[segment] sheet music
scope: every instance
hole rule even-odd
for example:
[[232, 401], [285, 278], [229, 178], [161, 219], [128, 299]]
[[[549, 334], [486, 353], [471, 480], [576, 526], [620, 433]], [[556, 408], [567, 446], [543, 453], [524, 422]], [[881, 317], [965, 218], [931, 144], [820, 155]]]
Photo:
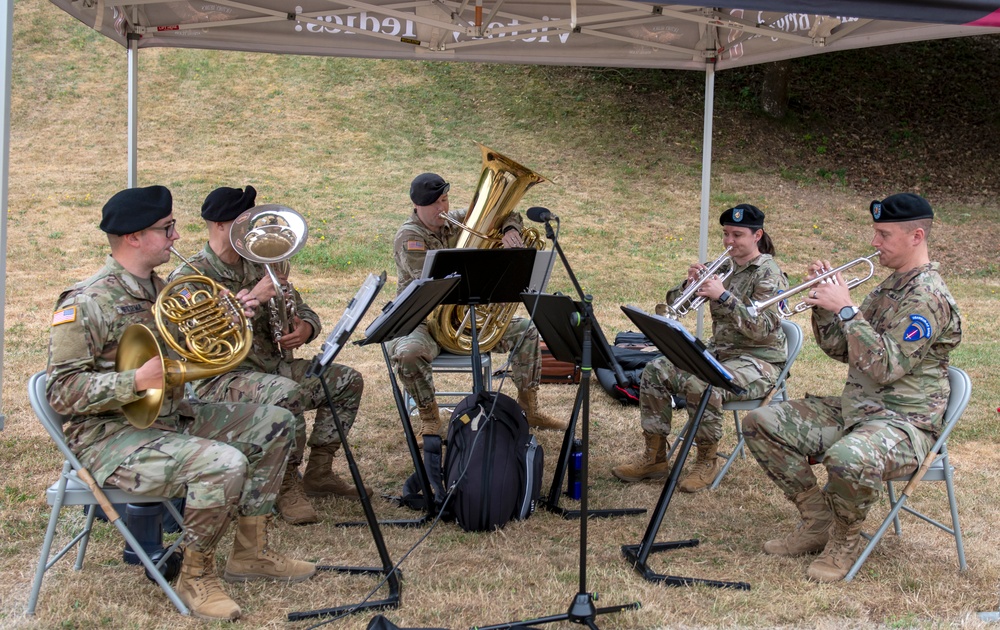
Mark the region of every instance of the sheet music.
[[344, 313], [322, 345], [320, 352], [314, 361], [313, 366], [326, 366], [336, 355], [347, 341], [361, 319], [385, 283], [386, 275], [384, 271], [379, 277], [369, 274], [357, 293], [348, 304]]

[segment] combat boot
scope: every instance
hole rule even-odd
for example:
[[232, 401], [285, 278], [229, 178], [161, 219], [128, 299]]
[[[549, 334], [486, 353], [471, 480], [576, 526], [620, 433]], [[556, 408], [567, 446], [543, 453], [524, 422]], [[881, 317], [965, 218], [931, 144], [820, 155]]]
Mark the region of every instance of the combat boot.
[[617, 466], [612, 469], [612, 474], [621, 481], [629, 483], [637, 482], [647, 479], [665, 479], [669, 471], [666, 455], [667, 440], [665, 436], [643, 431], [645, 442], [645, 450], [639, 462]]
[[[344, 480], [332, 470], [332, 464], [335, 456], [340, 447], [340, 442], [322, 446], [312, 447], [303, 479], [304, 490], [306, 495], [319, 497], [336, 496], [354, 499], [361, 498], [354, 484]], [[372, 496], [372, 489], [365, 484], [365, 491], [368, 496]]]
[[424, 407], [418, 407], [420, 423], [420, 429], [417, 438], [418, 447], [423, 449], [423, 435], [440, 435], [442, 429], [442, 425], [439, 408], [435, 399], [428, 405]]
[[318, 515], [304, 493], [302, 480], [297, 471], [297, 467], [289, 464], [286, 469], [275, 505], [283, 520], [292, 525], [301, 525], [315, 523], [319, 520]]
[[518, 392], [518, 403], [526, 413], [529, 426], [535, 428], [544, 430], [565, 431], [568, 426], [568, 421], [561, 420], [557, 420], [539, 411], [537, 395], [539, 389], [535, 387]]
[[241, 615], [241, 609], [225, 592], [221, 581], [216, 573], [214, 548], [203, 552], [196, 551], [189, 545], [184, 551], [181, 569], [174, 589], [177, 595], [194, 616], [203, 619], [237, 620]]
[[813, 486], [789, 499], [798, 507], [801, 519], [795, 530], [782, 537], [773, 539], [764, 543], [763, 550], [769, 554], [791, 557], [821, 552], [828, 543], [833, 515], [819, 486]]
[[697, 444], [697, 460], [689, 472], [680, 480], [678, 487], [682, 492], [695, 493], [709, 488], [719, 472], [720, 464], [717, 454], [718, 443], [710, 444]]
[[822, 552], [810, 565], [807, 570], [807, 577], [820, 582], [836, 582], [844, 579], [864, 548], [864, 542], [861, 535], [861, 521], [848, 525], [835, 516], [830, 531], [829, 540]]
[[224, 579], [229, 582], [243, 582], [261, 579], [271, 579], [292, 582], [300, 582], [313, 576], [316, 570], [314, 564], [289, 558], [271, 550], [268, 545], [267, 532], [270, 521], [270, 514], [250, 517], [239, 516], [232, 550], [224, 572]]

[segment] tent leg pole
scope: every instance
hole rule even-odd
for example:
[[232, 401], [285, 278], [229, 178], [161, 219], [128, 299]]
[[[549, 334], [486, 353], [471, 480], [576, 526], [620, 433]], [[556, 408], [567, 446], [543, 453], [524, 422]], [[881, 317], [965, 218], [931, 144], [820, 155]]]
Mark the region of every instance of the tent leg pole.
[[[704, 261], [708, 259], [708, 235], [711, 182], [712, 147], [712, 131], [713, 125], [715, 76], [714, 64], [710, 63], [706, 66], [706, 74], [704, 104], [703, 144], [701, 195], [699, 241], [699, 261]], [[703, 308], [698, 308], [696, 333], [699, 338], [703, 337], [704, 323], [704, 317]]]
[[127, 187], [132, 188], [138, 186], [137, 177], [137, 122], [138, 118], [137, 105], [138, 61], [138, 36], [130, 33], [128, 34], [127, 61], [128, 71], [127, 86]]

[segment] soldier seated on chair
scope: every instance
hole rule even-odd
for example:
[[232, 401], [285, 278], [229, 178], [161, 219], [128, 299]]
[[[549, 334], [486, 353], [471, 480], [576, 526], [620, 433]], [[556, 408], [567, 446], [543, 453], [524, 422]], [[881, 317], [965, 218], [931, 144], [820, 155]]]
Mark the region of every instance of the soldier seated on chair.
[[[680, 480], [678, 488], [684, 492], [697, 492], [709, 488], [720, 470], [717, 448], [723, 433], [722, 404], [732, 400], [762, 399], [773, 388], [786, 360], [786, 340], [776, 311], [766, 311], [754, 318], [748, 311], [751, 302], [771, 298], [787, 288], [787, 281], [773, 257], [774, 248], [770, 238], [763, 230], [765, 214], [753, 205], [740, 204], [723, 212], [719, 220], [723, 228], [723, 246], [729, 247], [734, 271], [723, 282], [717, 275], [708, 279], [698, 289], [695, 295], [709, 299], [713, 335], [707, 347], [734, 376], [733, 382], [747, 391], [739, 396], [718, 388], [713, 389], [696, 436], [697, 456], [695, 464]], [[646, 448], [630, 462], [613, 468], [612, 474], [623, 482], [635, 482], [647, 479], [664, 479], [668, 474], [667, 437], [670, 433], [674, 396], [684, 396], [689, 417], [694, 415], [707, 384], [696, 377], [678, 369], [663, 356], [645, 365], [640, 386], [640, 419]], [[707, 267], [698, 263], [690, 266], [685, 281], [667, 293], [667, 303], [673, 303], [690, 284], [698, 281]]]
[[[287, 409], [295, 415], [297, 440], [288, 461], [276, 507], [284, 520], [295, 525], [318, 522], [318, 516], [307, 496], [339, 496], [358, 499], [358, 489], [332, 470], [332, 462], [342, 443], [321, 382], [315, 377], [304, 377], [311, 361], [291, 356], [294, 350], [316, 338], [321, 331], [320, 318], [302, 299], [298, 291], [290, 286], [285, 299], [294, 301], [295, 316], [290, 329], [275, 342], [275, 324], [264, 307], [254, 320], [254, 339], [252, 352], [236, 370], [195, 383], [196, 394], [207, 400], [271, 404]], [[242, 258], [230, 242], [230, 230], [235, 218], [255, 205], [256, 191], [251, 185], [244, 189], [222, 187], [210, 192], [201, 208], [209, 232], [208, 241], [202, 250], [190, 258], [191, 266], [183, 265], [171, 274], [170, 280], [193, 273], [207, 276], [233, 291], [248, 290], [265, 301], [276, 293], [274, 285], [262, 264]], [[332, 394], [336, 413], [347, 431], [354, 425], [363, 391], [363, 377], [356, 369], [332, 362], [323, 375]], [[304, 477], [298, 474], [307, 442], [304, 412], [316, 409], [314, 425], [308, 440], [310, 451]]]
[[[122, 406], [145, 397], [148, 391], [164, 388], [161, 359], [157, 355], [136, 369], [115, 372], [120, 335], [132, 324], [146, 324], [162, 346], [152, 309], [164, 282], [153, 270], [170, 260], [170, 249], [179, 236], [172, 214], [172, 196], [164, 186], [126, 189], [114, 195], [103, 207], [101, 229], [107, 233], [112, 252], [101, 271], [60, 294], [51, 327], [46, 394], [52, 409], [69, 417], [65, 427], [67, 443], [97, 481], [134, 493], [186, 498], [183, 523], [187, 529], [182, 566], [175, 589], [182, 602], [199, 618], [234, 620], [240, 616], [240, 607], [226, 594], [216, 570], [215, 548], [236, 516], [237, 531], [224, 574], [225, 581], [238, 582], [265, 578], [297, 583], [314, 575], [315, 565], [285, 557], [268, 546], [267, 530], [285, 462], [296, 437], [293, 414], [278, 407], [254, 404], [215, 404], [185, 399], [182, 386], [165, 392], [162, 411], [150, 428], [138, 429], [125, 418]], [[242, 292], [236, 295], [250, 316], [260, 305], [252, 293]]]
[[[948, 375], [949, 354], [961, 341], [961, 319], [952, 296], [939, 273], [939, 264], [929, 260], [927, 241], [934, 214], [926, 199], [904, 192], [870, 204], [874, 233], [871, 244], [880, 252], [879, 263], [893, 272], [856, 307], [844, 282], [816, 284], [809, 292], [806, 303], [812, 306], [812, 328], [818, 344], [833, 359], [848, 364], [848, 379], [840, 396], [810, 397], [761, 408], [747, 414], [743, 426], [746, 444], [762, 467], [800, 511], [801, 521], [794, 531], [764, 543], [765, 553], [793, 556], [822, 552], [807, 568], [808, 578], [832, 583], [844, 578], [863, 550], [861, 527], [869, 509], [881, 492], [883, 479], [914, 472], [935, 441], [942, 427], [950, 390]], [[812, 456], [827, 469], [828, 482], [821, 490], [808, 462]], [[829, 261], [816, 260], [808, 267], [810, 280], [831, 267]]]
[[[454, 248], [460, 234], [460, 228], [445, 221], [440, 215], [447, 214], [460, 223], [464, 218], [465, 210], [450, 211], [449, 194], [450, 185], [437, 174], [423, 173], [412, 181], [410, 191], [413, 210], [408, 219], [399, 229], [394, 240], [394, 254], [398, 276], [397, 288], [400, 293], [413, 281], [421, 277], [427, 251]], [[416, 402], [421, 422], [419, 435], [440, 434], [442, 427], [435, 391], [431, 362], [441, 353], [441, 347], [431, 335], [424, 321], [409, 335], [390, 341], [389, 352], [403, 386]], [[543, 429], [565, 430], [569, 422], [550, 417], [540, 410], [537, 396], [541, 372], [541, 356], [538, 332], [529, 319], [514, 317], [496, 348], [500, 352], [515, 351], [511, 361], [511, 375], [518, 394], [518, 402], [526, 412], [530, 426]], [[521, 236], [522, 220], [519, 214], [511, 213], [503, 223], [503, 247], [523, 247]], [[514, 345], [523, 335], [523, 341], [515, 350]]]

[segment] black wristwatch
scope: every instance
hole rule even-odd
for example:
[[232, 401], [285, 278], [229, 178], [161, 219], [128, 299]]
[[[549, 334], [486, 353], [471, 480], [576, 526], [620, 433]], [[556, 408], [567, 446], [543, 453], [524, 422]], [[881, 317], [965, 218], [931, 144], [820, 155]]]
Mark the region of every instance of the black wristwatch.
[[851, 320], [858, 314], [859, 310], [858, 308], [852, 305], [843, 307], [838, 313], [837, 316], [842, 322], [846, 322]]
[[731, 297], [731, 293], [727, 290], [725, 290], [719, 297], [717, 301], [721, 304], [726, 302]]

